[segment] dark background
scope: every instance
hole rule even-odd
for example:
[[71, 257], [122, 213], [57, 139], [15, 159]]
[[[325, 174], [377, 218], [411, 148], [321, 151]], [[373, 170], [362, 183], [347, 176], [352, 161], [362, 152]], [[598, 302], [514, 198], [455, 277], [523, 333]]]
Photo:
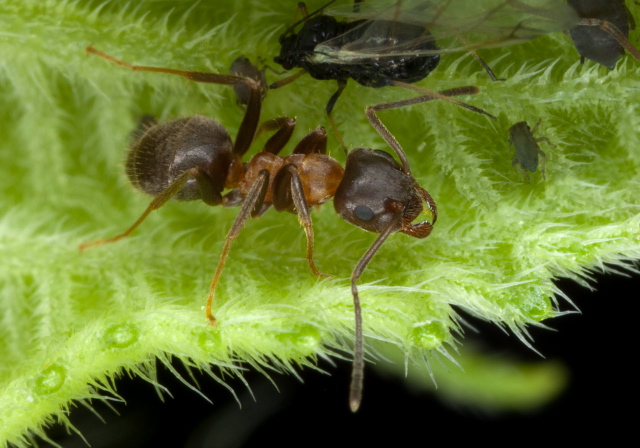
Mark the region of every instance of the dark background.
[[[609, 446], [619, 440], [633, 440], [638, 422], [637, 371], [635, 367], [639, 276], [598, 275], [594, 284], [599, 290], [592, 292], [568, 280], [557, 283], [581, 310], [582, 314], [567, 315], [546, 322], [557, 331], [530, 328], [537, 349], [549, 359], [562, 359], [571, 371], [570, 384], [558, 400], [534, 412], [526, 414], [518, 413], [488, 414], [476, 409], [452, 409], [429, 393], [414, 394], [399, 381], [380, 377], [369, 367], [366, 372], [365, 397], [361, 410], [355, 415], [350, 412], [347, 403], [350, 363], [340, 360], [337, 366], [321, 365], [331, 376], [309, 370], [303, 371], [304, 384], [290, 375], [272, 375], [280, 393], [261, 373], [249, 372], [246, 376], [258, 401], [253, 401], [245, 386], [238, 380], [230, 380], [243, 405], [241, 410], [230, 393], [208, 377], [198, 377], [202, 392], [214, 401], [212, 405], [182, 384], [164, 367], [159, 368], [159, 380], [174, 395], [161, 402], [152, 386], [143, 380], [124, 378], [117, 381], [117, 390], [128, 404], [114, 403], [119, 416], [100, 403], [93, 404], [107, 424], [81, 406], [72, 412], [71, 420], [93, 447], [232, 447], [270, 445], [284, 446], [367, 445], [451, 442], [474, 443], [485, 442], [500, 445], [568, 440], [574, 443], [604, 436]], [[491, 345], [493, 351], [522, 360], [540, 361], [539, 357], [516, 339], [491, 325], [473, 320], [481, 332], [478, 338]], [[77, 434], [68, 435], [60, 425], [47, 431], [50, 437], [65, 448], [86, 446]]]

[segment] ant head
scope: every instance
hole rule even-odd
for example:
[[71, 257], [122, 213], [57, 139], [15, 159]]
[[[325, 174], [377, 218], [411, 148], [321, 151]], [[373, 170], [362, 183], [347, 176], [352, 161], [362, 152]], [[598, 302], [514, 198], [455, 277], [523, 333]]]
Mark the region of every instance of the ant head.
[[343, 179], [334, 197], [334, 208], [342, 219], [365, 230], [380, 234], [393, 221], [397, 221], [397, 227], [394, 231], [420, 237], [411, 223], [423, 210], [423, 191], [412, 176], [404, 172], [401, 166], [387, 152], [365, 148], [358, 148], [351, 151], [348, 156]]

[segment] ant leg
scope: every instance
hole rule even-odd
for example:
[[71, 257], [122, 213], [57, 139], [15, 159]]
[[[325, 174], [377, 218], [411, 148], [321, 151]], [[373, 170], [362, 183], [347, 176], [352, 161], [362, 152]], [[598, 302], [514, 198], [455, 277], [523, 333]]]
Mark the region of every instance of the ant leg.
[[182, 76], [192, 81], [205, 83], [209, 83], [234, 86], [244, 84], [259, 91], [260, 87], [258, 82], [252, 79], [238, 76], [204, 72], [178, 70], [166, 68], [146, 66], [133, 65], [113, 57], [89, 45], [85, 52], [94, 54], [110, 62], [130, 69], [134, 71], [142, 71], [172, 74]]
[[338, 90], [332, 95], [327, 104], [326, 109], [327, 116], [331, 126], [341, 146], [346, 154], [348, 152], [338, 128], [333, 119], [332, 115], [332, 111], [338, 99], [342, 93], [347, 84], [347, 79], [337, 79], [338, 86]]
[[166, 68], [133, 65], [113, 57], [89, 45], [86, 49], [86, 53], [92, 53], [110, 62], [130, 69], [134, 71], [141, 71], [172, 74], [182, 76], [192, 81], [206, 83], [235, 86], [246, 86], [250, 89], [250, 93], [245, 114], [237, 135], [234, 145], [233, 153], [240, 158], [247, 151], [254, 138], [259, 121], [262, 99], [261, 86], [260, 82], [254, 79], [230, 75], [203, 72], [179, 70]]
[[403, 170], [406, 174], [411, 175], [409, 164], [405, 154], [401, 147], [393, 135], [388, 130], [377, 116], [376, 111], [398, 108], [430, 101], [451, 96], [475, 94], [479, 92], [478, 88], [474, 86], [465, 86], [437, 92], [433, 92], [429, 95], [411, 98], [409, 99], [369, 106], [365, 109], [365, 113], [371, 124], [374, 128], [394, 150], [401, 160], [403, 166]]
[[261, 124], [256, 134], [256, 137], [266, 131], [277, 131], [265, 144], [262, 151], [271, 153], [277, 155], [280, 151], [289, 141], [296, 125], [296, 120], [288, 117], [279, 117], [267, 121]]
[[640, 52], [631, 44], [626, 36], [613, 24], [607, 21], [596, 19], [583, 18], [578, 21], [578, 25], [597, 27], [606, 32], [618, 42], [618, 44], [628, 51], [636, 60], [640, 61]]
[[296, 167], [292, 164], [288, 164], [278, 171], [274, 178], [273, 187], [273, 206], [278, 211], [292, 211], [292, 207], [298, 216], [299, 221], [305, 231], [307, 242], [307, 258], [309, 266], [314, 275], [321, 277], [330, 277], [330, 275], [320, 272], [317, 268], [313, 258], [314, 238], [314, 234], [310, 211], [305, 195], [303, 185]]
[[205, 313], [210, 325], [217, 326], [216, 320], [212, 313], [212, 308], [216, 289], [232, 243], [237, 237], [244, 226], [248, 218], [255, 215], [262, 207], [269, 182], [269, 174], [268, 170], [261, 170], [245, 199], [245, 201], [225, 239], [225, 243], [222, 250], [215, 273], [210, 286], [210, 290], [207, 299], [205, 309]]
[[[82, 244], [78, 247], [81, 253], [88, 248], [91, 247], [117, 241], [130, 235], [147, 217], [151, 212], [160, 208], [181, 190], [189, 179], [195, 178], [203, 192], [203, 197], [207, 192], [211, 197], [211, 189], [207, 188], [208, 184], [206, 176], [201, 173], [198, 168], [192, 168], [185, 171], [177, 177], [173, 183], [152, 200], [150, 204], [140, 217], [135, 222], [135, 223], [124, 232], [111, 238], [104, 239]], [[222, 198], [218, 198], [218, 204]]]
[[408, 160], [402, 148], [393, 135], [388, 130], [380, 120], [375, 111], [375, 106], [368, 106], [365, 110], [365, 114], [373, 127], [379, 134], [393, 149], [401, 161], [404, 173], [411, 177], [412, 176]]
[[319, 125], [317, 128], [305, 136], [296, 146], [292, 154], [310, 154], [314, 153], [321, 154], [326, 154], [327, 150], [327, 134], [325, 128]]
[[376, 253], [387, 238], [394, 232], [402, 218], [403, 205], [395, 201], [391, 201], [390, 205], [395, 211], [395, 215], [358, 262], [351, 276], [351, 288], [353, 297], [355, 318], [355, 340], [354, 357], [351, 380], [349, 401], [352, 412], [356, 412], [360, 405], [362, 398], [364, 367], [364, 356], [362, 320], [362, 313], [357, 286], [356, 282], [361, 276], [366, 267]]
[[389, 85], [400, 87], [420, 93], [424, 96], [446, 101], [453, 104], [467, 109], [480, 114], [485, 115], [496, 120], [498, 118], [488, 113], [481, 109], [471, 105], [455, 100], [445, 95], [443, 95], [438, 92], [432, 91], [410, 84], [397, 81], [392, 81]]

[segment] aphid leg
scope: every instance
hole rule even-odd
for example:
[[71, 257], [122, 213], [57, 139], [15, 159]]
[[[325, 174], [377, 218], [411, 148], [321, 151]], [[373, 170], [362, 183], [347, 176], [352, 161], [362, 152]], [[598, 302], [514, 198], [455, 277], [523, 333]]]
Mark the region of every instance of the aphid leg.
[[355, 343], [349, 401], [352, 412], [356, 412], [360, 405], [362, 398], [364, 367], [364, 350], [362, 320], [362, 313], [357, 286], [356, 282], [360, 277], [368, 264], [384, 242], [390, 235], [397, 231], [398, 225], [402, 218], [403, 209], [403, 205], [394, 201], [388, 201], [388, 207], [394, 211], [395, 215], [394, 217], [376, 239], [359, 261], [351, 275], [351, 287], [354, 305], [355, 321]]
[[212, 308], [215, 294], [219, 281], [220, 276], [225, 263], [232, 243], [237, 237], [250, 216], [255, 216], [259, 213], [263, 203], [269, 183], [269, 174], [268, 170], [261, 170], [258, 176], [251, 187], [250, 191], [244, 199], [244, 202], [233, 224], [226, 237], [224, 246], [220, 256], [216, 270], [210, 286], [210, 290], [207, 299], [205, 309], [206, 317], [211, 325], [216, 326], [217, 324], [216, 320], [212, 313]]
[[[469, 52], [483, 68], [493, 81], [506, 81], [502, 78], [497, 78], [492, 70], [480, 56], [477, 51], [473, 49], [468, 49]], [[461, 35], [456, 32], [456, 37], [462, 44], [466, 46], [470, 46], [470, 42]]]
[[277, 81], [269, 85], [268, 89], [277, 89], [289, 84], [297, 79], [303, 75], [307, 73], [307, 71], [303, 69], [302, 69], [290, 76]]
[[321, 277], [330, 277], [330, 275], [320, 272], [317, 268], [313, 258], [314, 238], [314, 234], [311, 216], [309, 206], [306, 199], [301, 179], [297, 169], [294, 164], [288, 164], [278, 171], [274, 179], [273, 186], [273, 203], [274, 207], [277, 211], [290, 210], [292, 205], [296, 213], [300, 224], [303, 228], [305, 232], [307, 241], [307, 258], [309, 266], [314, 275]]
[[269, 131], [277, 131], [265, 144], [263, 148], [263, 152], [268, 152], [277, 155], [283, 147], [287, 144], [291, 137], [296, 125], [296, 120], [288, 117], [280, 117], [266, 121], [261, 124], [256, 134], [256, 139], [262, 132]]
[[304, 19], [308, 17], [309, 15], [308, 9], [305, 3], [303, 2], [299, 2], [297, 6], [295, 14], [292, 22], [296, 23], [299, 19], [298, 16], [300, 16]]
[[539, 119], [531, 130], [531, 134], [535, 134], [538, 129], [540, 124], [541, 124], [541, 119]]
[[[543, 179], [546, 180], [545, 172], [546, 162], [546, 156], [544, 152], [537, 146], [537, 151], [540, 157], [540, 167]], [[535, 139], [537, 143], [541, 142], [545, 142], [552, 147], [556, 147], [556, 145], [551, 142], [547, 137], [540, 137]], [[531, 134], [534, 134], [538, 129], [541, 122], [541, 118], [534, 126], [532, 130], [531, 129]]]
[[296, 146], [292, 154], [310, 154], [314, 153], [321, 154], [326, 154], [327, 150], [327, 133], [323, 126], [318, 126], [317, 128], [305, 136]]
[[497, 78], [493, 71], [492, 70], [489, 66], [479, 55], [476, 50], [468, 50], [471, 54], [483, 68], [493, 81], [506, 81], [506, 79], [504, 78]]
[[[140, 217], [135, 222], [135, 223], [124, 232], [111, 238], [103, 239], [79, 245], [79, 251], [82, 252], [90, 247], [100, 245], [117, 241], [130, 235], [147, 217], [151, 212], [161, 207], [180, 191], [189, 179], [195, 178], [203, 194], [203, 198], [207, 197], [215, 203], [216, 197], [215, 189], [211, 189], [210, 182], [207, 176], [202, 174], [198, 168], [192, 168], [187, 170], [177, 177], [173, 183], [152, 200], [150, 204]], [[216, 203], [220, 203], [221, 198], [218, 192]]]
[[[546, 156], [544, 152], [538, 148], [537, 147], [537, 151], [540, 157], [540, 168], [543, 179], [544, 180], [546, 180], [545, 172], [546, 164]], [[535, 141], [546, 140], [548, 143], [548, 139], [545, 138], [541, 139], [539, 139]]]
[[514, 156], [512, 160], [512, 164], [525, 178], [527, 183], [531, 183], [530, 176], [525, 169], [523, 169], [522, 165], [519, 161], [517, 156], [518, 155]]
[[347, 80], [343, 79], [337, 80], [338, 85], [338, 89], [331, 97], [328, 102], [326, 107], [326, 111], [328, 119], [337, 138], [346, 155], [348, 152], [338, 128], [333, 119], [332, 115], [332, 111], [338, 99], [342, 93], [347, 84]]
[[389, 85], [400, 87], [417, 92], [424, 96], [431, 97], [434, 99], [440, 99], [480, 114], [482, 114], [494, 119], [498, 118], [488, 113], [481, 109], [471, 105], [455, 100], [447, 96], [439, 94], [438, 92], [432, 91], [410, 84], [396, 81], [392, 81]]
[[578, 21], [578, 25], [598, 27], [599, 28], [606, 32], [616, 40], [620, 46], [627, 50], [636, 60], [640, 61], [640, 52], [632, 45], [624, 34], [614, 25], [610, 22], [598, 19], [583, 18]]
[[[303, 2], [299, 2], [297, 8], [296, 12], [294, 16], [294, 23], [286, 30], [284, 34], [288, 34], [292, 30], [298, 25], [314, 16], [319, 14], [325, 9], [335, 2], [337, 0], [330, 0], [330, 1], [316, 10], [309, 14], [306, 4]], [[297, 20], [298, 15], [302, 15], [302, 19]]]

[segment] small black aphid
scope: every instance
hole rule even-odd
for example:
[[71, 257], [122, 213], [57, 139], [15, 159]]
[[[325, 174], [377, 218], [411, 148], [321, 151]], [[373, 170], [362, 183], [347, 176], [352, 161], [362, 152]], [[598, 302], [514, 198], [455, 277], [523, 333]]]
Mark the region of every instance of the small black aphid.
[[539, 147], [538, 142], [545, 142], [551, 146], [555, 146], [545, 137], [536, 138], [532, 135], [537, 131], [541, 121], [538, 121], [532, 131], [526, 121], [515, 123], [509, 130], [509, 140], [515, 149], [515, 154], [512, 161], [514, 167], [530, 182], [530, 176], [526, 171], [533, 173], [537, 170], [539, 162], [539, 155], [541, 159], [540, 166], [543, 179], [545, 178], [546, 155]]

